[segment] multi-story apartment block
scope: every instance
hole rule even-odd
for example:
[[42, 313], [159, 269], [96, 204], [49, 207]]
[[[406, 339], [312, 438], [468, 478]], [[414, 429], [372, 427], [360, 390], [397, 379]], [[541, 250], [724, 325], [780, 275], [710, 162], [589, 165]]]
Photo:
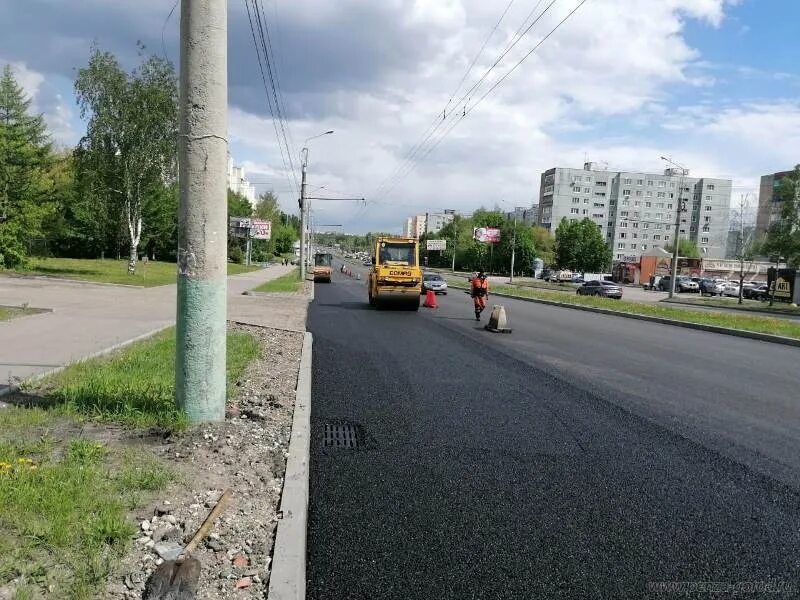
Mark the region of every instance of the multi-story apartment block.
[[588, 218], [598, 226], [612, 249], [614, 260], [636, 262], [642, 254], [671, 244], [675, 237], [676, 211], [683, 205], [680, 226], [680, 238], [694, 240], [704, 257], [721, 258], [725, 257], [730, 208], [731, 180], [689, 177], [675, 169], [667, 169], [662, 175], [633, 172], [615, 172], [593, 169], [593, 163], [586, 163], [583, 169], [563, 168], [551, 168], [541, 175], [538, 224], [554, 232], [562, 219], [579, 220]]
[[784, 171], [762, 176], [760, 182], [756, 229], [756, 234], [760, 239], [766, 234], [772, 224], [780, 219], [783, 204], [781, 199], [777, 197], [775, 193], [782, 180], [792, 172], [790, 171]]
[[402, 230], [405, 237], [414, 237], [419, 238], [428, 233], [437, 233], [454, 219], [455, 211], [448, 210], [443, 213], [432, 213], [422, 214], [407, 218], [403, 224]]

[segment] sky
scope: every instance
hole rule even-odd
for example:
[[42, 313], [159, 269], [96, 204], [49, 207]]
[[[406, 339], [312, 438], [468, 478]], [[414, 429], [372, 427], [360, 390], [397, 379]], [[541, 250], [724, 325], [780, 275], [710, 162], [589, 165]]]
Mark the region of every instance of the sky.
[[[312, 208], [317, 225], [342, 225], [346, 232], [399, 231], [406, 216], [452, 208], [467, 213], [479, 207], [509, 209], [538, 202], [540, 174], [551, 166], [580, 167], [587, 159], [611, 170], [661, 172], [667, 155], [697, 176], [731, 178], [734, 186], [732, 202], [738, 205], [740, 194], [757, 194], [760, 175], [788, 169], [800, 161], [800, 49], [794, 28], [800, 20], [800, 1], [782, 0], [259, 0], [268, 26], [294, 171], [280, 148], [258, 64], [244, 0], [228, 0], [229, 137], [231, 155], [261, 192], [273, 189], [285, 211], [297, 210], [300, 151], [306, 139], [331, 129], [335, 133], [309, 141], [308, 184], [313, 196], [365, 198], [367, 202], [313, 201]], [[45, 116], [55, 144], [73, 147], [86, 130], [72, 92], [75, 74], [87, 61], [92, 43], [115, 54], [129, 70], [139, 62], [137, 44], [178, 63], [180, 6], [173, 0], [0, 0], [0, 64], [10, 63], [37, 110]]]

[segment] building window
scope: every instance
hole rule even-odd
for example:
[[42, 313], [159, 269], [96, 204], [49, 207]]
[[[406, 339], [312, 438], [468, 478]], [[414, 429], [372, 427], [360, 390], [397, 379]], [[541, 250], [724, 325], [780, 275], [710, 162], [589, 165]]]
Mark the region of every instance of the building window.
[[640, 213], [638, 211], [634, 211], [633, 217], [638, 219], [640, 217]]
[[646, 193], [646, 197], [651, 198], [653, 197], [653, 195], [652, 191], [647, 191]]
[[[617, 246], [618, 249], [625, 249], [625, 243], [619, 242]], [[619, 256], [621, 256], [620, 254]]]
[[604, 192], [595, 192], [594, 195], [600, 197], [605, 197], [606, 195], [606, 193]]
[[580, 183], [582, 179], [580, 175], [577, 175], [573, 177], [573, 182]]
[[608, 184], [607, 183], [606, 181], [597, 181], [595, 186], [604, 187]]
[[623, 200], [622, 205], [623, 206], [629, 206], [629, 201], [626, 199], [627, 200]]
[[583, 201], [584, 204], [588, 204], [589, 203], [589, 199], [587, 198], [586, 197]]
[[588, 210], [587, 209], [583, 209], [582, 212], [583, 215], [587, 215], [588, 214]]
[[661, 240], [661, 236], [660, 234], [657, 234], [653, 235], [653, 240]]
[[657, 192], [657, 197], [660, 198], [665, 198], [665, 192]]
[[628, 217], [629, 213], [629, 211], [620, 211], [620, 217]]
[[636, 190], [636, 197], [642, 197], [642, 190]]
[[575, 204], [579, 204], [581, 200], [579, 197], [573, 197], [572, 199], [572, 203]]
[[[623, 258], [623, 254], [617, 254], [617, 259], [620, 260]], [[624, 245], [625, 244], [621, 245], [624, 246]], [[619, 249], [619, 246], [618, 247]]]
[[666, 182], [662, 180], [661, 180], [659, 181], [658, 182], [658, 187], [663, 188], [666, 186]]
[[648, 248], [647, 244], [643, 244], [642, 246], [642, 250], [647, 250]]
[[628, 235], [624, 232], [622, 232], [619, 234], [619, 238], [621, 239], [625, 239], [627, 236]]
[[639, 201], [635, 201], [634, 204], [635, 207], [639, 207], [641, 204], [641, 202]]
[[669, 188], [674, 189], [676, 187], [676, 183], [674, 182], [670, 182]]
[[651, 187], [654, 185], [654, 181], [652, 180], [647, 180], [647, 185]]
[[705, 216], [704, 218], [704, 222], [709, 223], [711, 219], [711, 217], [709, 216]]
[[667, 205], [667, 209], [673, 209], [673, 205], [672, 203], [668, 203]]
[[619, 223], [620, 228], [626, 228], [628, 227], [628, 223], [627, 221], [623, 221]]
[[631, 249], [635, 249], [637, 248], [637, 244], [635, 243], [633, 243], [630, 245]]
[[644, 182], [644, 180], [642, 179], [637, 179], [637, 184], [638, 186], [642, 186]]
[[645, 219], [649, 219], [650, 218], [650, 214], [649, 212], [645, 212], [643, 215], [644, 220]]
[[625, 178], [624, 180], [624, 184], [626, 185], [630, 185], [632, 183], [632, 179], [630, 178]]
[[592, 205], [596, 208], [604, 208], [605, 206], [605, 204], [596, 202]]
[[639, 225], [639, 223], [634, 221], [633, 223], [632, 221], [632, 228], [637, 229], [638, 229]]
[[706, 233], [710, 232], [710, 226], [708, 225], [704, 225], [702, 229], [703, 232]]
[[579, 214], [580, 210], [581, 209], [575, 208], [571, 208], [571, 214]]
[[703, 244], [707, 244], [709, 242], [709, 238], [707, 237], [702, 237], [701, 239], [701, 243]]
[[601, 213], [593, 213], [592, 216], [593, 218], [597, 218], [600, 219], [604, 218], [604, 215]]
[[623, 189], [623, 196], [625, 197], [629, 197], [631, 194], [631, 190], [629, 189]]
[[710, 211], [712, 210], [712, 206], [708, 205], [705, 206], [705, 211]]
[[710, 191], [714, 191], [715, 189], [715, 185], [713, 184], [707, 184], [706, 189]]
[[669, 235], [665, 235], [664, 237], [664, 241], [669, 241], [670, 237]]
[[614, 226], [614, 222], [613, 221], [609, 221], [608, 223], [608, 227], [610, 228]]
[[642, 229], [649, 229], [649, 223], [645, 222], [643, 223], [642, 224]]
[[588, 193], [587, 194], [591, 192], [591, 189], [587, 187], [585, 188], [584, 189], [584, 193]]

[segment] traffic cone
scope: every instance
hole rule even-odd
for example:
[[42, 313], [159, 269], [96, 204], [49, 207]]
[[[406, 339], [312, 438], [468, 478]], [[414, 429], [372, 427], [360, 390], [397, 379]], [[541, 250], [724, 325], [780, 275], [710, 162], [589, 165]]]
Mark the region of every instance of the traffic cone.
[[423, 304], [424, 307], [431, 308], [438, 308], [435, 292], [429, 289], [426, 293], [426, 298]]

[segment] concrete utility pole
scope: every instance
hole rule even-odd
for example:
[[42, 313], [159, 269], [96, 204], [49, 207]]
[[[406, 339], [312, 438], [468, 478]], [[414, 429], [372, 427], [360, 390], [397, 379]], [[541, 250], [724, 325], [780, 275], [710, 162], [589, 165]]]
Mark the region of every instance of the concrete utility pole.
[[300, 213], [301, 224], [300, 225], [300, 257], [299, 255], [301, 281], [305, 281], [306, 273], [306, 262], [305, 258], [306, 252], [305, 246], [306, 242], [306, 216], [307, 212], [306, 191], [306, 181], [307, 163], [308, 149], [304, 148], [301, 152], [302, 165], [301, 170], [301, 182]]
[[306, 145], [310, 140], [327, 135], [333, 134], [334, 130], [330, 130], [306, 139], [300, 155], [302, 165], [301, 174], [301, 181], [300, 216], [301, 220], [300, 243], [300, 268], [301, 280], [304, 281], [306, 276], [307, 249], [306, 245], [308, 237], [307, 235], [308, 217], [308, 200], [306, 192], [306, 177], [309, 151]]
[[181, 2], [179, 174], [180, 198], [178, 221], [177, 337], [176, 360], [176, 400], [178, 408], [186, 413], [191, 422], [222, 421], [225, 416], [226, 384], [226, 338], [227, 238], [228, 231], [226, 193], [227, 139], [227, 0], [185, 0]]
[[514, 273], [515, 259], [516, 238], [517, 228], [517, 224], [519, 208], [515, 206], [514, 211], [514, 225], [511, 256], [510, 273], [509, 283], [513, 284]]
[[681, 174], [677, 198], [674, 244], [671, 269], [671, 274], [669, 294], [668, 298], [673, 298], [675, 293], [679, 254], [680, 226], [681, 224], [681, 215], [685, 210], [682, 197], [683, 191], [684, 179], [689, 170], [670, 159], [662, 156], [661, 159], [679, 169]]

